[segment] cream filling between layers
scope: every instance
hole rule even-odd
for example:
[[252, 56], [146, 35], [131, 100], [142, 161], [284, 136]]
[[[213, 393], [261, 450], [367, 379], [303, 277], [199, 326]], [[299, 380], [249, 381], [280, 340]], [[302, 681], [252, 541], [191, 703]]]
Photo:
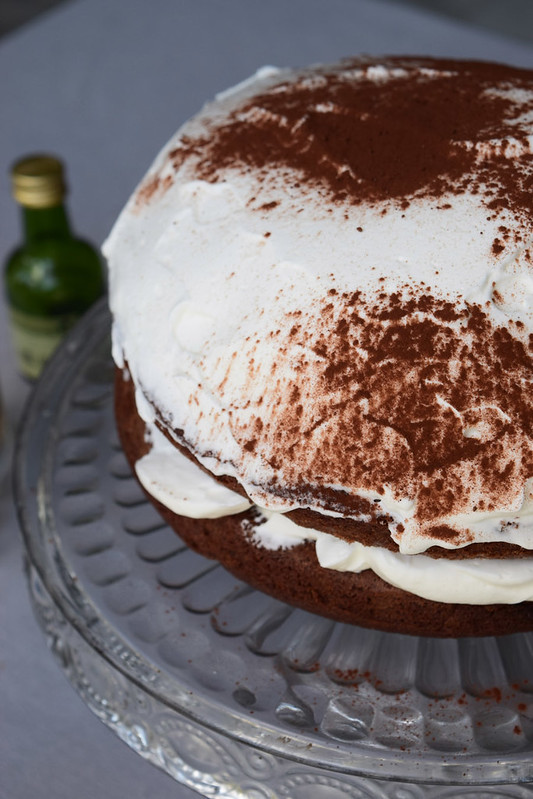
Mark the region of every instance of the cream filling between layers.
[[[533, 550], [533, 477], [525, 482], [521, 500], [515, 508], [504, 508], [493, 511], [484, 511], [442, 516], [434, 519], [434, 524], [446, 525], [460, 532], [466, 530], [470, 534], [463, 543], [444, 540], [427, 532], [423, 536], [419, 534], [415, 520], [417, 500], [396, 498], [386, 486], [383, 493], [359, 489], [353, 493], [379, 508], [379, 516], [386, 517], [392, 540], [396, 543], [401, 555], [417, 555], [434, 546], [452, 550], [474, 543], [500, 543], [513, 544], [527, 550]], [[188, 512], [172, 507], [177, 498], [172, 499], [173, 485], [179, 485], [185, 478], [178, 466], [174, 464], [177, 479], [174, 484], [168, 483], [162, 502], [177, 513], [195, 518], [213, 518], [239, 512], [253, 505], [281, 514], [300, 508], [312, 510], [326, 516], [350, 519], [357, 522], [372, 522], [372, 517], [368, 514], [339, 513], [312, 502], [289, 503], [281, 497], [276, 497], [253, 485], [246, 485], [247, 493], [253, 502], [245, 504], [236, 502], [234, 511], [230, 509], [238, 494], [231, 492], [233, 499], [226, 497], [220, 508], [228, 506], [228, 511], [213, 510], [213, 515], [206, 513], [205, 496], [199, 502], [199, 514], [193, 512], [192, 494]], [[137, 409], [157, 447], [157, 451], [164, 446], [165, 455], [156, 455], [156, 448], [152, 449], [154, 461], [158, 457], [169, 463], [176, 450], [159, 431], [155, 425], [155, 411], [138, 388], [135, 393]], [[239, 479], [239, 475], [226, 464], [221, 465], [217, 458], [197, 455], [197, 460], [209, 471], [217, 476], [229, 475]], [[154, 479], [153, 496], [161, 489], [155, 471], [151, 471], [151, 478], [145, 475], [144, 479]], [[345, 491], [342, 485], [325, 486], [340, 492]], [[397, 532], [399, 526], [404, 528], [402, 533]], [[161, 477], [165, 471], [161, 469], [158, 473]], [[207, 483], [203, 483], [203, 489], [207, 489]], [[146, 468], [143, 462], [141, 470]]]
[[[258, 507], [264, 521], [260, 520], [251, 538], [255, 545], [270, 550], [288, 549], [308, 541], [315, 543], [316, 555], [321, 568], [357, 573], [369, 569], [386, 582], [408, 592], [433, 601], [474, 605], [495, 604], [512, 604], [533, 600], [533, 558], [510, 560], [496, 560], [480, 558], [460, 560], [434, 559], [424, 555], [405, 555], [377, 547], [365, 546], [357, 542], [350, 543], [326, 533], [297, 525], [282, 513]], [[150, 451], [135, 463], [136, 474], [143, 487], [157, 500], [177, 514], [192, 518], [217, 518], [242, 512], [252, 507], [251, 503], [235, 492], [223, 486], [175, 448], [154, 425], [147, 425], [148, 437], [152, 445]]]

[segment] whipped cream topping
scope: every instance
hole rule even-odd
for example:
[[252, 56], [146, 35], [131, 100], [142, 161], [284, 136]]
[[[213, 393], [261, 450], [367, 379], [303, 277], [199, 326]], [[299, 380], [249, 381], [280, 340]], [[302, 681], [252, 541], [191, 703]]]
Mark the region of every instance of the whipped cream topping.
[[151, 445], [150, 451], [136, 462], [135, 467], [136, 474], [140, 482], [153, 497], [175, 513], [191, 518], [217, 518], [242, 512], [251, 507], [251, 503], [245, 498], [216, 481], [177, 450], [153, 424], [149, 429], [148, 435]]
[[531, 334], [533, 329], [532, 233], [533, 219], [532, 177], [533, 81], [529, 72], [492, 66], [426, 60], [388, 59], [298, 72], [269, 68], [212, 102], [167, 144], [120, 216], [103, 250], [109, 261], [114, 356], [119, 367], [126, 363], [136, 385], [139, 413], [148, 423], [157, 419], [214, 474], [235, 476], [255, 504], [278, 513], [303, 507], [360, 521], [384, 521], [402, 553], [422, 552], [434, 544], [452, 549], [476, 542], [505, 541], [533, 549], [531, 479], [533, 475]]
[[[357, 542], [347, 542], [327, 533], [297, 525], [284, 514], [257, 507], [260, 515], [253, 525], [252, 542], [256, 546], [270, 550], [286, 549], [308, 542], [314, 542], [317, 559], [322, 568], [357, 573], [369, 569], [389, 584], [424, 598], [439, 602], [477, 605], [498, 603], [509, 604], [533, 600], [533, 558], [526, 558], [515, 561], [474, 558], [465, 560], [437, 559], [422, 555], [412, 556], [389, 551], [381, 547], [365, 546]], [[251, 506], [240, 495], [222, 486], [212, 477], [201, 470], [199, 466], [173, 447], [154, 425], [150, 428], [151, 450], [136, 463], [136, 473], [142, 485], [161, 502], [179, 514], [194, 518], [216, 518], [246, 510]], [[248, 532], [251, 525], [247, 520], [246, 525]]]

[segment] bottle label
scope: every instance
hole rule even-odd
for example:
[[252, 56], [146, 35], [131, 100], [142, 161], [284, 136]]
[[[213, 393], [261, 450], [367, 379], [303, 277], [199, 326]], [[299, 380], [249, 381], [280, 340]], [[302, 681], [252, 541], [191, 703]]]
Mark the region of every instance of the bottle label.
[[72, 314], [49, 317], [32, 315], [10, 308], [10, 319], [13, 342], [19, 370], [24, 377], [34, 380], [39, 376], [45, 363], [55, 350], [67, 331], [74, 324], [78, 317]]

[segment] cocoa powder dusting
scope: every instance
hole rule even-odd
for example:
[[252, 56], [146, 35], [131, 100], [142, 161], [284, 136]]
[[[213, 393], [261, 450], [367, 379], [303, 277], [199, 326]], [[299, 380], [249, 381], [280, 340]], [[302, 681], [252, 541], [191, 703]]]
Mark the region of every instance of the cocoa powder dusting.
[[[413, 198], [450, 196], [468, 190], [481, 195], [489, 210], [512, 208], [515, 213], [533, 215], [533, 156], [528, 140], [529, 124], [519, 120], [533, 110], [532, 77], [528, 71], [481, 62], [394, 57], [385, 59], [353, 59], [315, 73], [302, 72], [299, 80], [283, 82], [243, 103], [221, 123], [211, 125], [206, 135], [184, 138], [169, 156], [176, 169], [192, 158], [196, 177], [215, 182], [229, 169], [252, 170], [259, 184], [280, 177], [286, 186], [290, 176], [298, 175], [298, 182], [315, 192], [324, 192], [330, 201], [355, 204], [366, 202], [393, 202], [406, 209]], [[371, 72], [378, 65], [385, 65], [390, 74], [376, 79]]]
[[172, 177], [169, 175], [163, 178], [158, 175], [154, 175], [146, 179], [138, 191], [135, 197], [135, 210], [137, 211], [145, 204], [151, 201], [158, 193], [166, 191], [172, 183]]
[[[396, 496], [417, 499], [417, 518], [427, 533], [448, 542], [466, 543], [468, 539], [437, 520], [450, 514], [491, 510], [513, 503], [525, 479], [533, 473], [533, 397], [523, 390], [524, 379], [533, 376], [533, 350], [502, 327], [496, 327], [479, 306], [459, 306], [428, 296], [419, 296], [407, 290], [372, 303], [359, 291], [324, 300], [303, 323], [300, 312], [298, 326], [287, 319], [286, 333], [277, 332], [279, 345], [277, 398], [267, 411], [253, 402], [242, 421], [237, 412], [233, 419], [233, 433], [246, 449], [251, 450], [249, 417], [261, 419], [261, 430], [253, 438], [253, 453], [282, 469], [283, 479], [277, 490], [292, 497], [316, 492], [318, 485], [352, 486], [382, 493], [388, 485]], [[375, 519], [383, 516], [378, 505], [342, 492], [324, 492], [324, 506], [353, 514], [356, 510]], [[252, 352], [242, 354], [241, 367], [249, 361], [250, 393], [256, 376]]]

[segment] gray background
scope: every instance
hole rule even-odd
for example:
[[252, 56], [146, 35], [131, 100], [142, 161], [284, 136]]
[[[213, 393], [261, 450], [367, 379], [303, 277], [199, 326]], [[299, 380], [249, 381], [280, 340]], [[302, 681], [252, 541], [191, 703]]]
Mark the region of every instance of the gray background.
[[[460, 20], [472, 25], [527, 41], [533, 41], [533, 3], [529, 0], [393, 0], [399, 4], [415, 6], [427, 12]], [[0, 36], [28, 22], [34, 17], [68, 0], [2, 0], [0, 7]]]
[[[529, 0], [393, 0], [397, 3], [417, 7], [427, 12], [463, 21], [472, 25], [527, 41], [533, 41], [533, 3]], [[26, 23], [38, 15], [66, 1], [67, 0], [0, 0], [0, 36]]]

